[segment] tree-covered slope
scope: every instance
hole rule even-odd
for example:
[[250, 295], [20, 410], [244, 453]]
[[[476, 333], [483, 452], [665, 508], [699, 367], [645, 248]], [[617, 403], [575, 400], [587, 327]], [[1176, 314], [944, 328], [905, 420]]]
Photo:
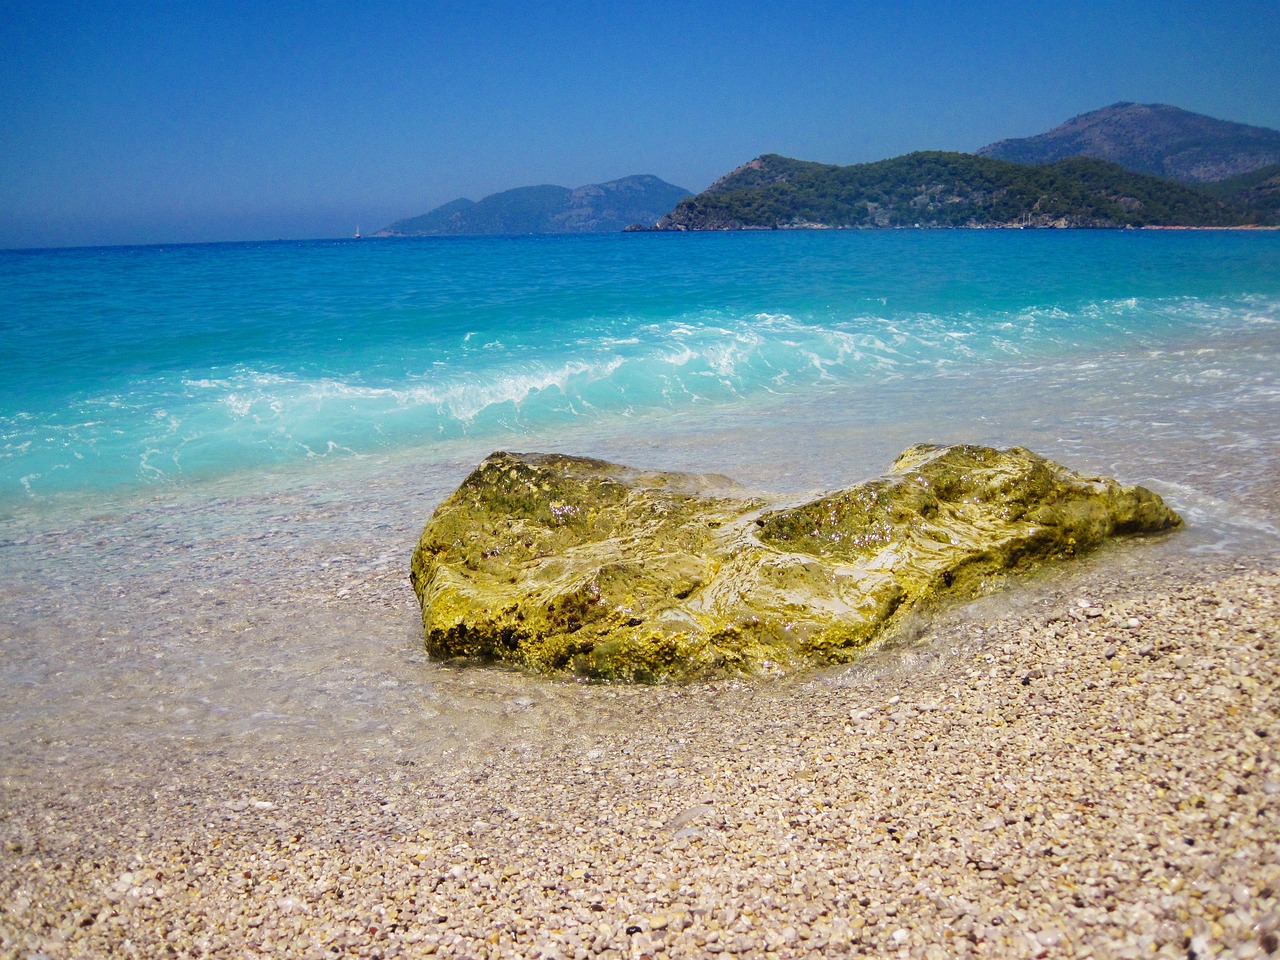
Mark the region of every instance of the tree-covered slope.
[[920, 152], [888, 160], [849, 166], [823, 165], [767, 154], [727, 175], [703, 193], [685, 200], [658, 223], [658, 230], [761, 229], [808, 227], [961, 227], [1015, 225], [1093, 227], [1160, 225], [1226, 226], [1246, 222], [1245, 213], [1233, 205], [1185, 185], [1135, 173], [1103, 161], [1077, 157], [1044, 166], [1027, 166], [964, 153]]
[[1265, 225], [1280, 225], [1280, 163], [1230, 179], [1202, 185], [1201, 189], [1210, 195], [1242, 207], [1254, 222]]

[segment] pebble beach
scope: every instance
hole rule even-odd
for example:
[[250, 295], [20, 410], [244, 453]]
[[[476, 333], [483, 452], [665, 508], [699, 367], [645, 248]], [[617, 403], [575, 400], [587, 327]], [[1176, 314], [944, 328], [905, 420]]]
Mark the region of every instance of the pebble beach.
[[[1280, 955], [1280, 657], [1280, 349], [1275, 234], [1067, 231], [783, 232], [744, 235], [220, 245], [12, 255], [6, 262], [18, 309], [0, 431], [0, 960], [131, 958], [507, 958], [901, 957], [1244, 958]], [[920, 441], [1026, 447], [1074, 469], [1152, 488], [1187, 521], [1176, 534], [1120, 543], [909, 623], [855, 665], [777, 677], [645, 686], [587, 684], [430, 660], [407, 568], [425, 521], [480, 460], [495, 450], [565, 452], [647, 468], [724, 474], [761, 493], [806, 499], [880, 474], [906, 446]]]
[[459, 682], [506, 684], [496, 732], [438, 753], [244, 741], [150, 751], [65, 773], [31, 762], [5, 771], [0, 834], [0, 957], [707, 957], [1266, 957], [1280, 950], [1279, 578], [1273, 559], [1204, 559], [1130, 548], [938, 617], [860, 666], [778, 681], [622, 687], [559, 684], [467, 670]]

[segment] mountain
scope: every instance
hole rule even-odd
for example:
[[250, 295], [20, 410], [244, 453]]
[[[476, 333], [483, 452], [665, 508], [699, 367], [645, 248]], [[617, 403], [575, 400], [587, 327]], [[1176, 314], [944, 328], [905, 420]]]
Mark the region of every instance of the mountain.
[[477, 235], [592, 233], [618, 232], [635, 223], [652, 224], [690, 192], [650, 175], [636, 175], [600, 184], [591, 184], [573, 189], [552, 185], [523, 187], [496, 193], [476, 202], [466, 199], [455, 200], [420, 216], [398, 221], [377, 232], [376, 236]]
[[1026, 138], [1003, 140], [977, 150], [979, 155], [1024, 164], [1042, 164], [1076, 156], [1087, 156], [1110, 161], [1137, 172], [1160, 176], [1188, 183], [1203, 183], [1230, 178], [1280, 162], [1280, 131], [1220, 120], [1167, 105], [1121, 102], [1071, 119], [1046, 133]]
[[872, 163], [840, 167], [765, 154], [726, 175], [701, 194], [684, 200], [655, 226], [660, 230], [714, 230], [837, 227], [969, 227], [1002, 226], [1110, 227], [1154, 225], [1226, 226], [1244, 223], [1249, 217], [1240, 207], [1190, 186], [1133, 172], [1105, 161], [1077, 156], [1044, 166], [1030, 166], [964, 153], [920, 152]]

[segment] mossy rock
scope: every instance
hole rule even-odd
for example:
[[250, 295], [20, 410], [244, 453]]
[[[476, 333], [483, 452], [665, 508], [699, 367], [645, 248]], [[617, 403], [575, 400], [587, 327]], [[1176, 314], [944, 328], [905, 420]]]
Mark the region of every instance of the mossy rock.
[[725, 477], [639, 470], [598, 460], [561, 455], [494, 453], [431, 516], [412, 559], [411, 581], [422, 605], [426, 647], [433, 657], [505, 662], [534, 671], [612, 680], [692, 679], [717, 675], [770, 673], [850, 659], [916, 609], [980, 594], [1002, 576], [1075, 556], [1117, 536], [1157, 533], [1179, 527], [1182, 520], [1150, 490], [1077, 474], [1022, 448], [917, 445], [904, 452], [885, 476], [795, 507], [754, 497]]

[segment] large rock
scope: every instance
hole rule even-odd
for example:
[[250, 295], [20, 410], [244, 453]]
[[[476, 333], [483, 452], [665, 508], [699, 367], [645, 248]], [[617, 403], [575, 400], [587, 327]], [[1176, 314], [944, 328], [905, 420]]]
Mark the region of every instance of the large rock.
[[433, 657], [502, 661], [538, 671], [627, 680], [686, 679], [725, 673], [775, 672], [803, 665], [847, 661], [915, 609], [979, 594], [1007, 574], [1079, 554], [1113, 536], [1152, 533], [1178, 527], [1182, 521], [1152, 491], [1079, 475], [1024, 449], [918, 445], [901, 454], [888, 475], [795, 507], [754, 497], [725, 477], [645, 471], [596, 460], [559, 455], [494, 453], [430, 517], [413, 558], [411, 580], [422, 605], [426, 647]]

